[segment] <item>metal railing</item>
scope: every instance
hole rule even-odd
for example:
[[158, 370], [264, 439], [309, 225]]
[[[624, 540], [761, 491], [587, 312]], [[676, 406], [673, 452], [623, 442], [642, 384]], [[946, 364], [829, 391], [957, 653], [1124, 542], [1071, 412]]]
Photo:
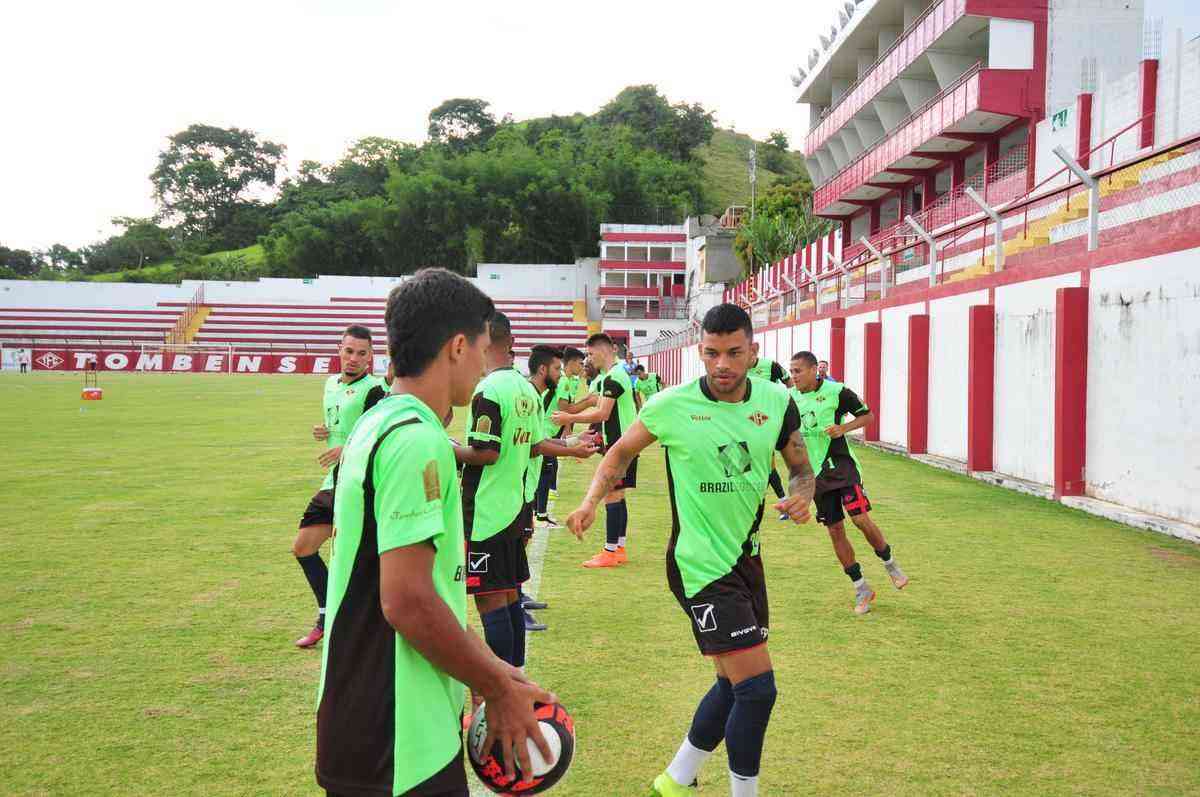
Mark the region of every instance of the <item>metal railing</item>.
[[205, 285], [202, 281], [181, 313], [174, 326], [165, 336], [165, 342], [169, 344], [179, 344], [186, 343], [186, 333], [205, 300]]

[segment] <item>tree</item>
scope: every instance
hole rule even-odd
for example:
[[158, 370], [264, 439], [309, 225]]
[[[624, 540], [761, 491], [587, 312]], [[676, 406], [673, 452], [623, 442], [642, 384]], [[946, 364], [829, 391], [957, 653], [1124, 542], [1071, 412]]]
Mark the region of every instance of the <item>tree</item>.
[[253, 131], [196, 124], [170, 137], [168, 147], [160, 153], [157, 166], [150, 176], [163, 217], [177, 223], [185, 237], [206, 240], [234, 217], [239, 203], [246, 204], [251, 189], [275, 186], [277, 173], [285, 154], [285, 146], [261, 139]]
[[440, 144], [446, 145], [456, 152], [461, 152], [485, 142], [491, 137], [497, 127], [495, 118], [488, 109], [490, 103], [480, 99], [464, 98], [453, 98], [445, 101], [431, 111], [428, 118], [428, 135], [431, 141]]
[[60, 243], [56, 243], [47, 250], [46, 254], [51, 263], [54, 268], [76, 268], [82, 266], [83, 262], [82, 252], [74, 250]]
[[785, 131], [778, 129], [771, 132], [767, 140], [768, 143], [781, 150], [786, 151], [789, 149], [789, 142], [788, 137]]
[[0, 266], [5, 267], [18, 276], [26, 278], [34, 276], [41, 266], [40, 260], [30, 250], [13, 249], [0, 245]]
[[715, 130], [715, 117], [700, 105], [682, 103], [671, 105], [655, 86], [647, 84], [625, 88], [595, 115], [594, 121], [602, 126], [624, 125], [634, 132], [636, 143], [679, 161], [691, 160], [693, 148], [710, 141]]
[[806, 246], [831, 230], [832, 222], [813, 215], [811, 207], [811, 183], [806, 179], [800, 179], [788, 184], [779, 184], [769, 187], [757, 200], [752, 221], [749, 213], [745, 214], [734, 242], [734, 248], [748, 274], [752, 261], [755, 270], [776, 262]]
[[328, 170], [329, 182], [341, 188], [348, 195], [357, 197], [380, 196], [384, 194], [386, 183], [393, 169], [401, 169], [411, 166], [416, 160], [418, 148], [410, 144], [382, 137], [371, 136], [360, 139], [352, 144], [340, 161]]

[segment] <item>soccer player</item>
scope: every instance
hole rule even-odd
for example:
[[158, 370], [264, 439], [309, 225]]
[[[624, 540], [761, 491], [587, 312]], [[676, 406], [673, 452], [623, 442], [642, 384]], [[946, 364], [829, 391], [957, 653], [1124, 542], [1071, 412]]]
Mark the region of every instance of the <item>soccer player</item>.
[[492, 653], [467, 626], [461, 501], [453, 449], [441, 422], [452, 406], [466, 406], [483, 371], [491, 300], [468, 281], [443, 269], [424, 269], [391, 291], [386, 310], [389, 350], [396, 377], [391, 394], [363, 416], [344, 446], [334, 506], [335, 533], [329, 591], [329, 624], [318, 696], [316, 780], [331, 795], [469, 796], [462, 755], [461, 724], [465, 684], [486, 699], [488, 733], [503, 744], [506, 774], [514, 775], [511, 749], [527, 772], [526, 738], [532, 738], [547, 756], [532, 704], [555, 698]]
[[340, 373], [330, 376], [325, 382], [323, 399], [324, 423], [312, 428], [313, 439], [326, 443], [327, 448], [318, 458], [318, 463], [328, 470], [319, 490], [312, 498], [302, 516], [292, 550], [315, 596], [318, 608], [318, 617], [313, 629], [294, 643], [299, 648], [309, 648], [318, 643], [324, 636], [328, 569], [320, 554], [321, 545], [332, 535], [335, 469], [345, 442], [359, 417], [388, 393], [389, 386], [386, 380], [368, 373], [373, 357], [371, 331], [365, 326], [351, 325], [344, 331], [339, 347]]
[[[846, 536], [843, 522], [846, 515], [857, 526], [882, 562], [895, 588], [902, 590], [909, 580], [897, 563], [883, 533], [870, 516], [871, 505], [863, 489], [860, 467], [844, 435], [872, 423], [874, 415], [862, 400], [848, 387], [820, 376], [818, 359], [810, 352], [801, 350], [792, 357], [790, 368], [794, 387], [792, 394], [800, 413], [804, 438], [810, 459], [818, 470], [815, 494], [818, 522], [826, 526], [837, 557], [855, 589], [854, 613], [866, 614], [877, 596], [863, 576], [853, 548]], [[847, 415], [855, 416], [847, 424], [839, 423]]]
[[[528, 361], [529, 381], [538, 395], [537, 412], [545, 438], [558, 440], [559, 429], [552, 428], [548, 416], [556, 391], [562, 368], [561, 352], [547, 345], [534, 345]], [[538, 455], [530, 457], [524, 481], [525, 506], [524, 515], [530, 521], [525, 530], [526, 548], [532, 536], [534, 519], [551, 526], [547, 512], [548, 492], [548, 480], [545, 462], [557, 462], [557, 457]], [[546, 631], [548, 626], [534, 618], [530, 611], [549, 608], [547, 603], [530, 598], [519, 588], [517, 597], [524, 611], [525, 631]]]
[[[589, 356], [598, 371], [597, 400], [594, 407], [577, 413], [557, 412], [552, 415], [552, 422], [559, 425], [574, 423], [600, 424], [605, 450], [613, 446], [635, 421], [638, 413], [634, 400], [634, 391], [624, 365], [616, 359], [615, 347], [611, 338], [602, 332], [590, 336], [587, 341]], [[606, 525], [606, 540], [603, 550], [582, 564], [588, 568], [602, 568], [619, 566], [627, 561], [626, 544], [628, 517], [625, 490], [636, 488], [637, 462], [636, 456], [628, 464], [628, 468], [605, 495]]]
[[580, 538], [593, 521], [597, 504], [620, 479], [629, 463], [657, 438], [664, 448], [673, 521], [667, 556], [667, 582], [690, 623], [700, 652], [714, 660], [717, 681], [699, 703], [689, 730], [670, 766], [654, 780], [654, 792], [665, 797], [685, 797], [702, 764], [724, 739], [727, 751], [732, 794], [736, 797], [756, 796], [763, 743], [776, 692], [773, 670], [767, 646], [768, 602], [759, 539], [765, 489], [773, 453], [779, 450], [790, 471], [790, 494], [774, 506], [799, 524], [808, 520], [814, 478], [801, 434], [799, 415], [786, 387], [746, 377], [753, 356], [751, 320], [744, 310], [729, 303], [713, 307], [704, 317], [699, 352], [706, 376], [664, 391], [647, 403], [638, 419], [607, 452], [580, 507], [567, 518], [568, 528]]
[[654, 395], [661, 391], [662, 387], [658, 374], [655, 372], [647, 372], [643, 365], [638, 365], [636, 370], [637, 374], [637, 382], [636, 389], [642, 397], [643, 404], [647, 401]]
[[[547, 422], [551, 427], [555, 427], [549, 420], [549, 414], [556, 410], [575, 411], [585, 409], [590, 405], [575, 407], [575, 403], [581, 381], [585, 356], [583, 352], [576, 348], [567, 346], [562, 353], [562, 374], [558, 381], [551, 406], [547, 410]], [[558, 457], [545, 457], [542, 476], [539, 480], [539, 495], [535, 508], [539, 510], [538, 521], [555, 526], [559, 525], [549, 515], [549, 505], [557, 496], [558, 472]], [[569, 437], [572, 431], [570, 426], [557, 427], [559, 439]]]
[[819, 360], [817, 364], [818, 366], [818, 375], [820, 379], [829, 379], [831, 378], [828, 373], [829, 367], [829, 362], [824, 360]]
[[517, 593], [529, 576], [524, 533], [532, 524], [532, 504], [525, 501], [525, 482], [531, 456], [541, 455], [587, 457], [596, 450], [588, 440], [571, 447], [545, 437], [538, 395], [531, 383], [513, 368], [508, 354], [513, 342], [509, 319], [497, 311], [489, 322], [490, 344], [487, 351], [488, 375], [476, 386], [467, 424], [467, 445], [454, 448], [457, 460], [465, 465], [462, 479], [464, 524], [468, 541], [466, 592], [474, 596], [488, 645], [500, 658], [519, 668], [525, 664], [525, 614]]

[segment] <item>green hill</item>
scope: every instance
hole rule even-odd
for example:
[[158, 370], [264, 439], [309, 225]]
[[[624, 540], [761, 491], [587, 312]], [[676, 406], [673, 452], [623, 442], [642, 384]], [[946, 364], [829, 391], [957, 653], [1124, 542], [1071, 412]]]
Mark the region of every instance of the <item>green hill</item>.
[[[697, 148], [694, 152], [704, 160], [705, 190], [711, 206], [709, 210], [718, 216], [729, 205], [750, 205], [750, 186], [748, 168], [748, 153], [754, 140], [750, 136], [731, 130], [717, 129], [710, 143]], [[782, 162], [787, 168], [781, 171], [771, 171], [766, 165], [769, 159], [765, 151], [772, 146], [759, 141], [758, 158], [758, 187], [760, 191], [777, 182], [789, 182], [807, 174], [803, 158], [798, 152], [788, 152], [783, 155]]]

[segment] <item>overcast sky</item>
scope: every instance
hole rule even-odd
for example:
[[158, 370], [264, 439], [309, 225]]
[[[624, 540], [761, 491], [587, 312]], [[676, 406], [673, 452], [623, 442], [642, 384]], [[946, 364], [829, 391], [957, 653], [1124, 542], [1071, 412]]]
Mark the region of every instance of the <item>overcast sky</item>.
[[[516, 118], [594, 111], [627, 84], [654, 83], [673, 101], [699, 102], [717, 114], [718, 123], [762, 138], [775, 128], [785, 129], [796, 147], [805, 123], [787, 77], [832, 18], [838, 0], [738, 3], [612, 0], [603, 4], [533, 0], [416, 3], [375, 0], [210, 0], [206, 3], [42, 0], [36, 3], [0, 2], [0, 29], [5, 32], [0, 61], [0, 244], [39, 249], [59, 241], [75, 248], [111, 233], [110, 217], [153, 213], [148, 176], [167, 136], [197, 122], [248, 128], [287, 146], [290, 167], [305, 159], [335, 161], [352, 140], [372, 134], [416, 142], [423, 141], [428, 110], [451, 96], [479, 97], [491, 102], [497, 117], [509, 112]], [[1146, 0], [1148, 12], [1175, 18], [1195, 3], [1190, 0]]]

